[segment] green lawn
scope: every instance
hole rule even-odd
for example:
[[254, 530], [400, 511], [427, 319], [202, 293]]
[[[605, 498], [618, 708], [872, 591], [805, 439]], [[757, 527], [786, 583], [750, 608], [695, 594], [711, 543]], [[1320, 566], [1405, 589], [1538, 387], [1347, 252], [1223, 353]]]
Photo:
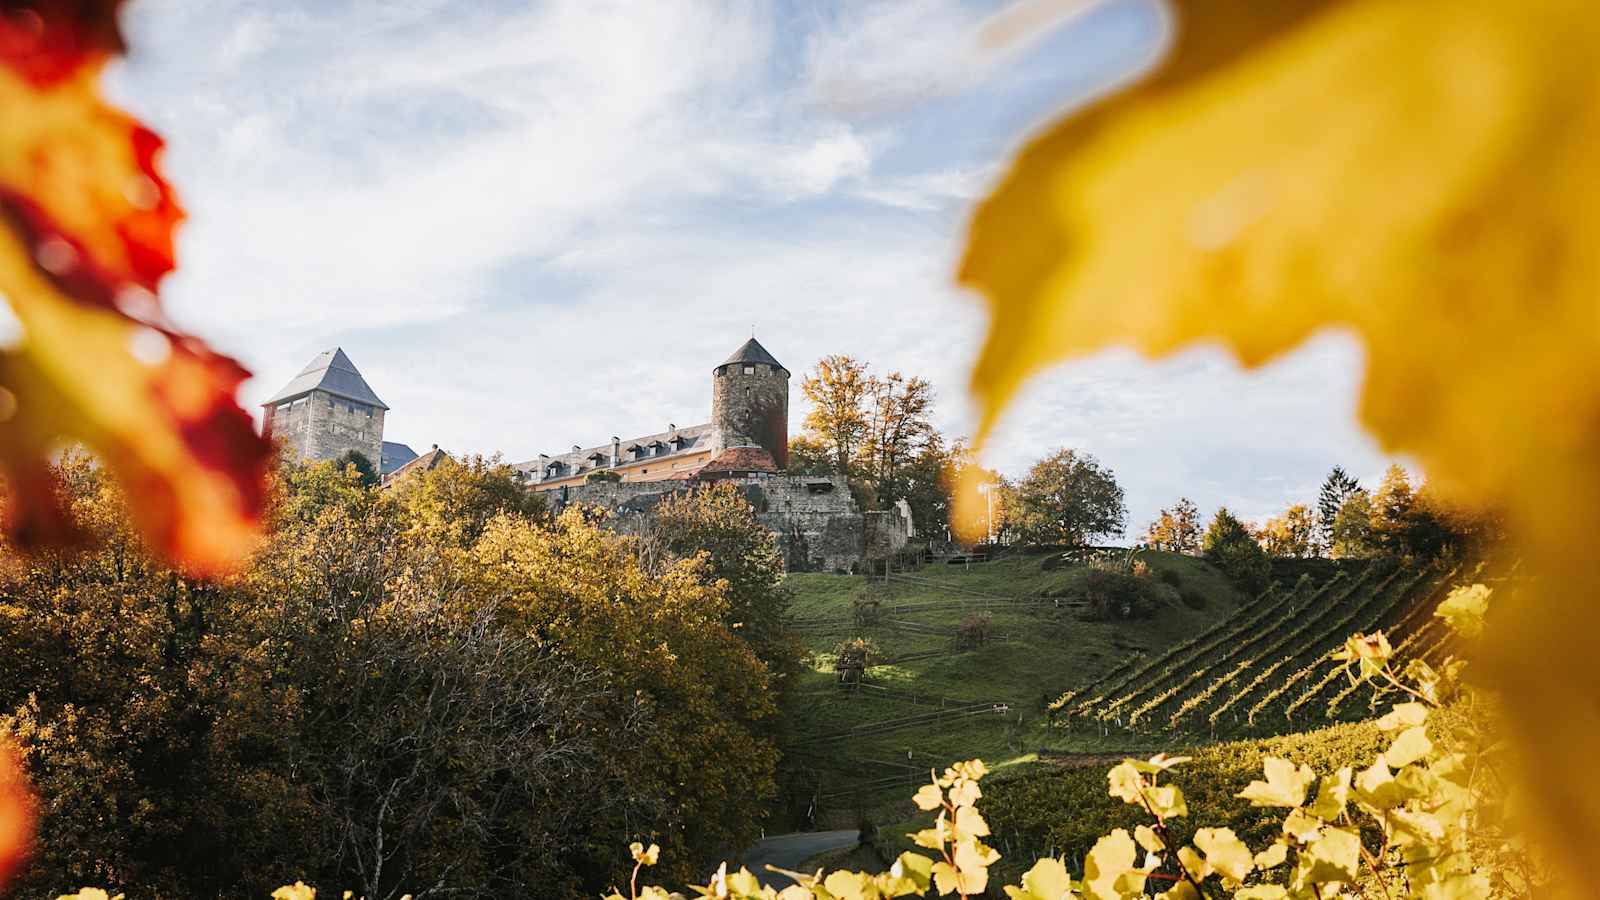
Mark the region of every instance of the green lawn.
[[[1068, 733], [1045, 725], [1045, 703], [1095, 678], [1136, 653], [1155, 653], [1232, 613], [1243, 600], [1220, 574], [1198, 558], [1149, 552], [1140, 558], [1204, 605], [1197, 610], [1177, 601], [1159, 604], [1150, 618], [1115, 623], [1087, 621], [1077, 609], [1012, 604], [983, 597], [1079, 597], [1089, 570], [1080, 566], [1046, 570], [1044, 557], [1011, 558], [967, 566], [928, 566], [907, 575], [915, 581], [798, 573], [787, 578], [795, 623], [831, 621], [826, 630], [803, 630], [800, 635], [813, 655], [786, 711], [792, 737], [785, 764], [814, 772], [824, 796], [818, 822], [831, 827], [853, 827], [862, 814], [882, 823], [905, 818], [914, 811], [909, 802], [914, 776], [906, 767], [939, 768], [958, 759], [981, 757], [998, 768], [1030, 761], [1039, 750], [1081, 752], [1133, 750], [1127, 737], [1105, 738], [1090, 732]], [[841, 691], [833, 668], [835, 647], [844, 639], [858, 636], [871, 638], [886, 657], [933, 650], [950, 651], [943, 655], [869, 669], [868, 684], [923, 695], [930, 703]], [[1000, 701], [1008, 705], [1005, 712], [934, 722], [888, 733], [805, 742], [809, 738], [937, 710], [936, 696], [956, 701]], [[954, 652], [952, 634], [968, 616], [989, 614], [993, 631], [1007, 640], [964, 652]], [[852, 624], [852, 598], [868, 593], [890, 608], [882, 618], [922, 627], [915, 633], [885, 621], [869, 627]], [[943, 634], [917, 633], [928, 628], [945, 630]], [[903, 783], [873, 785], [901, 778]]]

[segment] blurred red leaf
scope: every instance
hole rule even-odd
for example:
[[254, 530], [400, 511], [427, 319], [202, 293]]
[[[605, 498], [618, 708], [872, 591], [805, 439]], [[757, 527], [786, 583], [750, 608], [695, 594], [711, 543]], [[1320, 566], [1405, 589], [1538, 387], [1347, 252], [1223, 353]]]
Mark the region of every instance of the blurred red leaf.
[[33, 829], [34, 807], [19, 765], [10, 749], [0, 745], [0, 888], [4, 885], [23, 863], [31, 846]]
[[173, 231], [183, 214], [157, 166], [162, 140], [130, 117], [104, 103], [97, 92], [101, 68], [123, 46], [116, 19], [119, 0], [0, 0], [0, 108], [6, 120], [0, 135], [0, 292], [21, 324], [22, 341], [0, 353], [0, 465], [10, 480], [9, 528], [22, 546], [66, 543], [74, 531], [45, 476], [62, 443], [81, 440], [112, 468], [128, 492], [135, 515], [153, 547], [196, 574], [220, 573], [239, 563], [255, 544], [262, 516], [270, 450], [235, 397], [246, 370], [168, 323], [156, 297], [160, 279], [174, 267]]

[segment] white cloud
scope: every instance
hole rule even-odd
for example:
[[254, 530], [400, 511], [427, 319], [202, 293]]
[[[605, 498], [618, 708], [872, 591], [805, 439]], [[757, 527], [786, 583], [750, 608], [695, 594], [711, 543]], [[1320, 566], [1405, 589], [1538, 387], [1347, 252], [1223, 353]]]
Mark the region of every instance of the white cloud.
[[[180, 237], [181, 270], [164, 291], [175, 314], [260, 370], [247, 395], [262, 400], [326, 345], [343, 344], [388, 404], [390, 439], [522, 457], [707, 417], [709, 372], [752, 328], [797, 375], [825, 353], [845, 352], [934, 381], [943, 428], [957, 435], [972, 427], [965, 382], [984, 323], [981, 308], [951, 285], [967, 206], [994, 177], [1015, 133], [976, 133], [969, 120], [923, 109], [916, 130], [891, 113], [895, 105], [963, 89], [975, 71], [963, 54], [983, 13], [950, 0], [847, 4], [811, 34], [764, 2], [569, 0], [531, 5], [421, 1], [344, 5], [147, 0], [130, 8], [135, 57], [114, 80], [114, 92], [169, 138], [169, 170], [192, 217]], [[1208, 508], [1225, 500], [1250, 517], [1274, 511], [1337, 461], [1361, 472], [1381, 468], [1381, 458], [1350, 424], [1355, 357], [1320, 343], [1253, 377], [1205, 353], [1154, 366], [1111, 355], [1041, 377], [1008, 417], [994, 448], [997, 463], [1014, 473], [1055, 445], [1079, 445], [1100, 455], [1123, 477], [1137, 524], [1184, 492]], [[846, 120], [864, 110], [884, 117], [867, 129]], [[941, 138], [960, 134], [971, 152], [954, 154]]]
[[963, 169], [951, 169], [878, 179], [862, 187], [857, 193], [861, 198], [882, 205], [917, 212], [930, 212], [955, 204], [963, 205], [977, 198], [998, 175], [998, 166], [992, 164]]
[[974, 40], [984, 15], [956, 0], [875, 0], [846, 5], [846, 11], [813, 33], [807, 45], [805, 78], [809, 97], [822, 107], [850, 116], [882, 113], [963, 89], [978, 80], [986, 65]]
[[841, 180], [860, 177], [870, 169], [871, 154], [867, 144], [853, 133], [847, 130], [837, 135], [818, 139], [803, 151], [784, 160], [783, 167], [801, 190], [814, 194], [824, 193]]

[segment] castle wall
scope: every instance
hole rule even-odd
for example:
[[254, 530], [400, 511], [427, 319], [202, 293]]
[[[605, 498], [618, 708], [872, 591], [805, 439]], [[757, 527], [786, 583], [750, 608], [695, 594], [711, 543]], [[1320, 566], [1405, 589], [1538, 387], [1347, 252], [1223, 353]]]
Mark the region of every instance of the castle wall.
[[336, 459], [351, 450], [361, 452], [376, 467], [381, 459], [385, 410], [346, 400], [323, 392], [314, 392], [286, 407], [281, 405], [267, 411], [270, 436], [282, 439], [300, 459], [327, 460]]
[[871, 510], [864, 513], [864, 553], [867, 559], [879, 560], [892, 558], [906, 547], [912, 530], [909, 515], [897, 507], [884, 510]]
[[[752, 505], [758, 520], [774, 534], [787, 571], [854, 572], [862, 567], [866, 518], [857, 508], [844, 478], [837, 476], [777, 476], [729, 479]], [[605, 508], [617, 514], [616, 527], [623, 531], [638, 527], [637, 517], [647, 516], [665, 497], [694, 488], [699, 482], [679, 480], [659, 482], [597, 482], [560, 489], [545, 494], [555, 512], [574, 503]]]
[[[787, 372], [766, 364], [743, 365], [735, 363], [719, 367], [713, 375], [712, 422], [719, 432], [722, 448], [751, 445], [766, 449], [781, 470], [787, 465], [789, 376]], [[754, 371], [745, 375], [746, 367]]]

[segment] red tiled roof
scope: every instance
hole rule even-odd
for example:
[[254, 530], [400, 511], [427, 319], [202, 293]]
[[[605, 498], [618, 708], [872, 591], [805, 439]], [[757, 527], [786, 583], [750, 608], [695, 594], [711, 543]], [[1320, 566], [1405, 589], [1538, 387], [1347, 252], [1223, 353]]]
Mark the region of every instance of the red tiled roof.
[[727, 448], [699, 469], [696, 474], [700, 476], [749, 472], [775, 473], [779, 471], [777, 466], [771, 455], [763, 448], [752, 446]]

